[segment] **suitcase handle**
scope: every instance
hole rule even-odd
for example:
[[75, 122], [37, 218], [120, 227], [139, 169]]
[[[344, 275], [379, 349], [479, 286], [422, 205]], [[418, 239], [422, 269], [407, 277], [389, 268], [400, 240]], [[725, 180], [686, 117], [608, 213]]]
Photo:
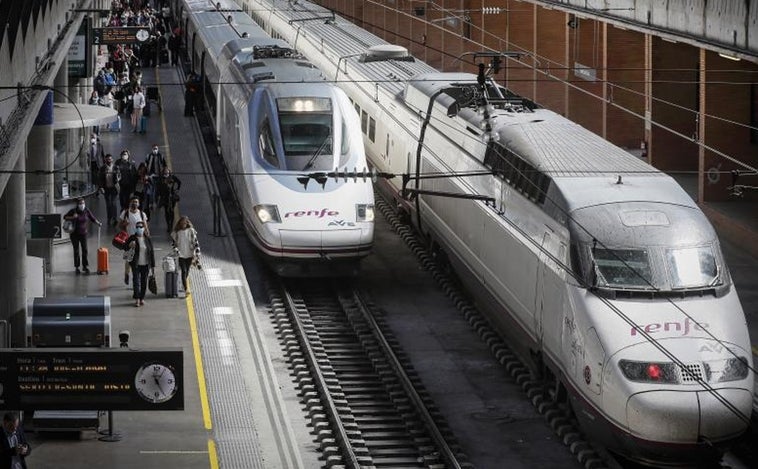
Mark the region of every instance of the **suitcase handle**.
[[101, 241], [100, 243], [101, 235], [101, 226], [98, 226], [98, 248], [101, 247]]

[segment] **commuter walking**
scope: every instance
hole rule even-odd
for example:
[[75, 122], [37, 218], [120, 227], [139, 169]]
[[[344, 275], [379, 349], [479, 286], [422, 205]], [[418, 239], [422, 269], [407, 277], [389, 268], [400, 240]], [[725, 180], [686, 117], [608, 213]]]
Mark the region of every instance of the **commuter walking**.
[[88, 154], [89, 158], [93, 184], [96, 184], [99, 170], [103, 162], [104, 150], [97, 133], [91, 133], [90, 142]]
[[116, 162], [116, 166], [118, 175], [119, 193], [120, 207], [123, 212], [129, 205], [129, 201], [136, 185], [137, 175], [137, 168], [132, 160], [128, 150], [123, 150], [120, 155], [120, 159]]
[[[132, 197], [129, 203], [129, 208], [123, 211], [119, 217], [119, 228], [126, 231], [129, 236], [131, 236], [135, 234], [137, 230], [137, 225], [141, 224], [149, 236], [148, 217], [140, 208], [140, 203], [138, 197]], [[124, 282], [128, 285], [129, 281], [129, 260], [125, 264]]]
[[111, 154], [105, 154], [104, 163], [100, 169], [98, 179], [100, 191], [104, 196], [106, 206], [107, 220], [110, 225], [115, 225], [117, 220], [116, 201], [118, 194], [119, 183], [118, 179], [119, 175]]
[[142, 123], [143, 110], [146, 104], [146, 99], [139, 86], [134, 88], [134, 93], [132, 96], [132, 105], [133, 107], [131, 116], [132, 132], [137, 132], [144, 133], [146, 129], [144, 129]]
[[17, 413], [13, 412], [6, 412], [3, 417], [2, 427], [3, 425], [4, 438], [0, 438], [0, 469], [27, 469], [25, 458], [31, 454], [31, 447], [27, 441]]
[[[73, 247], [75, 272], [78, 276], [81, 273], [80, 268], [80, 264], [83, 268], [83, 272], [88, 275], [90, 272], [88, 268], [88, 256], [87, 239], [89, 224], [91, 222], [101, 226], [102, 224], [92, 213], [86, 206], [83, 198], [76, 199], [77, 205], [76, 209], [72, 209], [62, 218], [72, 221], [75, 229], [70, 234], [70, 239]], [[81, 262], [80, 259], [80, 252], [81, 254]]]
[[163, 207], [165, 212], [165, 216], [167, 232], [171, 232], [174, 225], [174, 209], [175, 205], [179, 200], [179, 196], [178, 192], [181, 187], [181, 180], [171, 173], [170, 168], [163, 168], [163, 173], [158, 181], [157, 186], [158, 207]]
[[191, 265], [194, 263], [200, 268], [199, 260], [200, 248], [197, 233], [190, 220], [187, 216], [182, 216], [177, 222], [171, 235], [172, 244], [175, 250], [178, 254], [178, 259], [181, 272], [181, 277], [182, 285], [186, 295], [190, 294], [187, 281]]
[[146, 156], [145, 163], [147, 167], [147, 174], [150, 176], [158, 176], [163, 174], [163, 169], [167, 167], [165, 159], [159, 150], [159, 146], [156, 144], [154, 144], [150, 153]]
[[145, 162], [139, 164], [138, 171], [137, 182], [135, 188], [134, 195], [139, 199], [141, 207], [148, 218], [150, 217], [151, 207], [153, 199], [154, 186], [152, 177], [148, 173], [147, 166]]
[[146, 225], [142, 222], [137, 222], [135, 229], [135, 233], [127, 239], [127, 253], [131, 253], [130, 267], [134, 273], [133, 286], [133, 298], [135, 301], [135, 307], [143, 306], [145, 294], [147, 287], [149, 273], [154, 275], [155, 260], [152, 241], [146, 230]]

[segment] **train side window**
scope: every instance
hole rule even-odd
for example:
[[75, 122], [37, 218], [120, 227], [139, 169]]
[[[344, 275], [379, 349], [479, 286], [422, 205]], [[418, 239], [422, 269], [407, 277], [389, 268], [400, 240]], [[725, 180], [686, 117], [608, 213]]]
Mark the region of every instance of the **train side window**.
[[369, 116], [369, 121], [368, 136], [371, 142], [375, 142], [375, 140], [376, 122], [374, 118], [370, 117]]
[[265, 161], [275, 167], [279, 168], [279, 162], [276, 153], [273, 136], [268, 118], [266, 118], [262, 124], [259, 133], [259, 148], [261, 155]]
[[365, 110], [361, 112], [361, 128], [363, 133], [365, 134], [367, 133], [368, 125], [368, 115]]
[[355, 110], [359, 117], [361, 114], [361, 110], [360, 105], [356, 102], [355, 101], [354, 106]]

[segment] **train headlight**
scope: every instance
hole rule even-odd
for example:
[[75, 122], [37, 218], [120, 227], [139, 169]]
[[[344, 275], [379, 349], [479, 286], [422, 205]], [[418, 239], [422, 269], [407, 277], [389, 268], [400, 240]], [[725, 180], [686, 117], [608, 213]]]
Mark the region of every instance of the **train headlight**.
[[371, 204], [356, 204], [356, 220], [360, 222], [374, 222], [374, 206]]
[[[748, 375], [748, 369], [747, 360], [743, 357], [735, 357], [726, 360], [723, 369], [717, 379], [718, 382], [722, 382], [735, 381], [745, 379]], [[715, 368], [711, 365], [708, 367], [712, 370]]]
[[638, 382], [659, 383], [678, 383], [679, 379], [675, 363], [640, 362], [627, 360], [619, 360], [619, 366], [623, 374], [627, 379]]
[[270, 223], [268, 222], [280, 223], [281, 221], [279, 214], [278, 209], [276, 205], [260, 204], [253, 207], [255, 213], [261, 223]]

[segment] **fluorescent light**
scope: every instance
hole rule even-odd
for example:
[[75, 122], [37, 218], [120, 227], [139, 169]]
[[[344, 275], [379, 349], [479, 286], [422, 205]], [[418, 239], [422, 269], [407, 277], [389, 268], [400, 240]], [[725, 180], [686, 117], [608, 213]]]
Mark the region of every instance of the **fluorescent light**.
[[723, 58], [734, 61], [740, 61], [741, 59], [737, 57], [736, 57], [721, 53], [718, 54], [718, 55]]

